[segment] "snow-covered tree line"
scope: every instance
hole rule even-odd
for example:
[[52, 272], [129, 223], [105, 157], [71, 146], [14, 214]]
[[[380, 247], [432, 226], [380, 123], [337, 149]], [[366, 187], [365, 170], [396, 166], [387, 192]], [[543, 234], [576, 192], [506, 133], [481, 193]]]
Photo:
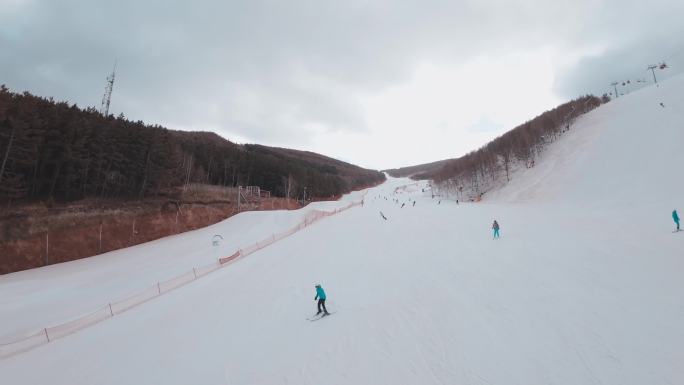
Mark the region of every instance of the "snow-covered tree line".
[[488, 191], [496, 186], [509, 182], [513, 171], [521, 167], [531, 168], [535, 166], [535, 161], [548, 145], [570, 130], [576, 118], [610, 100], [588, 95], [576, 99], [545, 112], [498, 137], [479, 149], [448, 162], [434, 173], [413, 175], [417, 179], [432, 179], [433, 191], [447, 198], [466, 200], [478, 200]]

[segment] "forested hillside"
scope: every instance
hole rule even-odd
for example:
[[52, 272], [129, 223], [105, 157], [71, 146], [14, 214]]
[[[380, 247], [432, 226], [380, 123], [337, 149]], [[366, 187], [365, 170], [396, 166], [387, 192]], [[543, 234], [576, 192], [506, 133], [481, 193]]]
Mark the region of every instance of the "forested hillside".
[[607, 97], [601, 98], [587, 95], [563, 104], [536, 117], [512, 129], [478, 149], [458, 158], [434, 162], [426, 164], [389, 170], [391, 176], [410, 176], [415, 179], [430, 179], [434, 181], [436, 190], [445, 190], [449, 192], [461, 194], [466, 198], [477, 199], [494, 185], [509, 182], [512, 170], [521, 167], [534, 168], [536, 158], [541, 154], [545, 147], [569, 130], [577, 117], [590, 111], [609, 100]]
[[329, 197], [384, 180], [384, 175], [378, 171], [364, 169], [320, 155], [254, 145], [237, 145], [213, 133], [172, 131], [161, 126], [129, 121], [123, 117], [103, 116], [92, 108], [82, 109], [74, 105], [34, 96], [28, 93], [18, 94], [0, 86], [0, 201], [5, 202], [46, 200], [69, 201], [85, 198], [140, 198], [161, 193], [170, 188], [196, 183], [226, 186], [257, 185], [277, 196], [300, 196], [305, 187], [309, 197]]
[[411, 177], [415, 175], [422, 174], [430, 174], [440, 170], [443, 166], [454, 159], [448, 159], [422, 164], [398, 168], [383, 170], [393, 177]]

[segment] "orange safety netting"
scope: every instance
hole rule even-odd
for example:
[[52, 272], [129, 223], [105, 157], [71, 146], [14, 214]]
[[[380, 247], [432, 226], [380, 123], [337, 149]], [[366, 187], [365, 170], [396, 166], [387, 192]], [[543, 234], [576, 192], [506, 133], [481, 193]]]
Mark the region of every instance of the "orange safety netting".
[[55, 339], [66, 336], [96, 323], [112, 317], [148, 301], [169, 291], [182, 286], [227, 265], [231, 262], [251, 254], [283, 239], [288, 237], [323, 218], [331, 216], [361, 205], [367, 192], [366, 190], [359, 201], [350, 203], [346, 206], [331, 211], [313, 210], [307, 213], [301, 222], [289, 229], [264, 239], [251, 245], [239, 249], [233, 254], [208, 265], [194, 268], [190, 271], [165, 281], [158, 282], [153, 286], [131, 296], [109, 304], [94, 311], [58, 325], [44, 328], [29, 335], [24, 335], [12, 338], [8, 338], [9, 342], [0, 342], [0, 358], [11, 356], [34, 348], [50, 342]]

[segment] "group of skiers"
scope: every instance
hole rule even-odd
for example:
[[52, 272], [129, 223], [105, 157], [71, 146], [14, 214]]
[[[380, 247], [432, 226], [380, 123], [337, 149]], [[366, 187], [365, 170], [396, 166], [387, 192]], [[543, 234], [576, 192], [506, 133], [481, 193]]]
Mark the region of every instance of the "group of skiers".
[[[680, 227], [680, 218], [678, 214], [676, 209], [672, 211], [672, 218], [675, 223], [676, 227], [675, 232], [682, 231]], [[500, 232], [499, 234], [500, 227], [497, 221], [495, 220], [494, 220], [492, 225], [493, 235], [493, 239], [496, 239], [500, 237]]]
[[[318, 300], [318, 310], [316, 315], [323, 313], [322, 317], [330, 315], [325, 306], [326, 296], [325, 292], [320, 284], [316, 284], [315, 287], [316, 291], [316, 295], [314, 300]], [[498, 221], [494, 220], [492, 224], [493, 235], [493, 239], [497, 239], [500, 238], [500, 227]], [[672, 212], [672, 218], [676, 225], [676, 229], [675, 232], [681, 231], [680, 226], [680, 218], [675, 208]], [[387, 220], [387, 218], [380, 212], [383, 219]], [[397, 203], [398, 203], [398, 200], [392, 199]], [[413, 202], [413, 206], [415, 206], [415, 199]], [[403, 203], [401, 207], [404, 207], [405, 203]], [[440, 201], [438, 204], [442, 202]]]

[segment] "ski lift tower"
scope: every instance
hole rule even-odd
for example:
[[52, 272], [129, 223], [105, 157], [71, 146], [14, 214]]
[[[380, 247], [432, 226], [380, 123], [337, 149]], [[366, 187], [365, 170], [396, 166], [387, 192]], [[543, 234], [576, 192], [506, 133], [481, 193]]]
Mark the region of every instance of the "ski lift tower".
[[616, 99], [619, 95], [618, 96], [617, 85], [620, 83], [616, 82], [613, 82], [609, 85], [614, 86], [615, 94]]
[[106, 117], [109, 115], [109, 109], [113, 87], [114, 82], [115, 78], [116, 63], [115, 61], [113, 70], [111, 74], [107, 78], [107, 82], [101, 105], [100, 113]]
[[654, 70], [654, 69], [659, 68], [659, 65], [649, 65], [647, 68], [647, 69], [652, 71], [653, 76], [654, 80], [654, 82], [657, 86], [658, 83], [657, 82], [656, 76]]
[[658, 85], [654, 69], [658, 69], [662, 70], [668, 68], [667, 64], [664, 62], [661, 63], [656, 65], [650, 65], [646, 68], [649, 70], [651, 70], [653, 75], [654, 81], [655, 84]]

